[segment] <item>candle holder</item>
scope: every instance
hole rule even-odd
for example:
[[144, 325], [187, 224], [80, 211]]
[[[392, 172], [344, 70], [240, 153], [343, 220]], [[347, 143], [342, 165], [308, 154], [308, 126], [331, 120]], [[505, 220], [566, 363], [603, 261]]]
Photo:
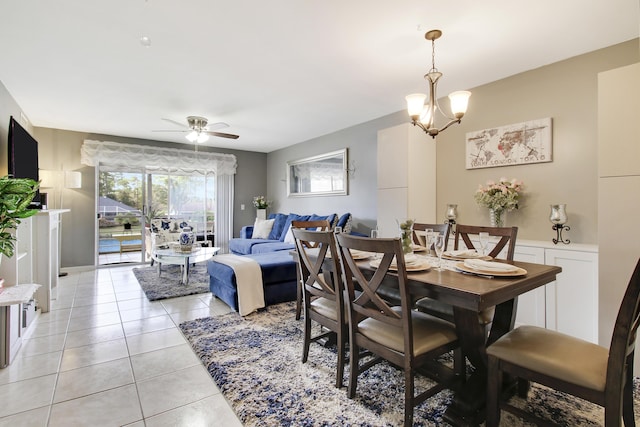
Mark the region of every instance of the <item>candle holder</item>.
[[567, 239], [565, 240], [562, 235], [563, 230], [569, 231], [570, 227], [565, 225], [568, 218], [566, 212], [566, 204], [553, 204], [549, 206], [551, 207], [550, 220], [553, 224], [552, 229], [557, 232], [556, 238], [552, 239], [553, 243], [557, 245], [560, 241], [565, 244], [569, 244], [571, 240]]
[[450, 232], [451, 234], [455, 234], [455, 229], [457, 214], [457, 204], [447, 204], [446, 213], [445, 215], [446, 217], [445, 223], [449, 223]]

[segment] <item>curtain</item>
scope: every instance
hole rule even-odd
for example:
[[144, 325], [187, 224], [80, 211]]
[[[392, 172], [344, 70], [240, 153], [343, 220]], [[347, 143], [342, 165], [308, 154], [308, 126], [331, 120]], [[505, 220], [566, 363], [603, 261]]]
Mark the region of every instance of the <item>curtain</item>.
[[197, 151], [197, 147], [193, 150], [166, 148], [143, 145], [129, 144], [106, 141], [85, 140], [81, 148], [81, 162], [88, 166], [99, 167], [106, 167], [111, 170], [135, 170], [179, 172], [189, 173], [198, 172], [213, 173], [216, 177], [216, 206], [215, 229], [215, 245], [221, 248], [220, 253], [228, 253], [228, 241], [233, 235], [233, 225], [234, 179], [237, 166], [236, 155]]
[[234, 190], [234, 175], [222, 175], [217, 177], [216, 182], [216, 217], [215, 246], [220, 247], [220, 253], [229, 253], [229, 248], [228, 242], [233, 236], [233, 220]]
[[151, 168], [170, 170], [180, 170], [186, 172], [200, 171], [220, 175], [232, 175], [236, 173], [237, 161], [235, 155], [207, 152], [202, 152], [194, 150], [156, 147], [145, 145], [129, 144], [104, 141], [85, 140], [81, 148], [81, 162], [86, 165], [96, 167], [100, 165], [134, 169]]

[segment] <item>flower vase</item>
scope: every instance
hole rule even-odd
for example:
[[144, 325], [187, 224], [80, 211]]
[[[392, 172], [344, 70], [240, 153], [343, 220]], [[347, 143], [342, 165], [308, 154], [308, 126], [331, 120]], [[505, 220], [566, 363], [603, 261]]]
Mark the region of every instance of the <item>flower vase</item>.
[[500, 210], [490, 209], [489, 211], [490, 223], [491, 227], [503, 227], [505, 221], [506, 211], [502, 210]]
[[184, 227], [181, 232], [179, 237], [180, 249], [183, 252], [192, 252], [193, 246], [195, 240], [195, 236], [191, 228], [192, 227]]
[[259, 219], [266, 220], [266, 209], [257, 209], [256, 212], [256, 217]]
[[414, 221], [410, 219], [406, 220], [397, 220], [398, 224], [403, 253], [406, 255], [413, 253], [413, 225]]

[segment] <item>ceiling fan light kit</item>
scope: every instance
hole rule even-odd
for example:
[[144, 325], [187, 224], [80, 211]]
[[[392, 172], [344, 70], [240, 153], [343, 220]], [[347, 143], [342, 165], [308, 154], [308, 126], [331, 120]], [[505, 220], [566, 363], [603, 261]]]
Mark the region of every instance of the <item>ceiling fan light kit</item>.
[[[435, 40], [441, 37], [442, 31], [436, 29], [428, 31], [424, 38], [432, 42], [432, 67], [424, 77], [428, 81], [429, 89], [429, 96], [428, 103], [426, 103], [427, 95], [421, 93], [413, 94], [406, 96], [408, 114], [411, 118], [413, 125], [419, 127], [434, 139], [438, 133], [445, 130], [454, 123], [460, 123], [462, 118], [466, 112], [468, 106], [468, 102], [471, 92], [467, 91], [458, 91], [452, 92], [449, 96], [453, 117], [449, 117], [444, 114], [438, 104], [436, 92], [437, 82], [444, 75], [435, 68]], [[436, 110], [440, 110], [440, 114], [444, 116], [448, 121], [441, 129], [434, 126]]]

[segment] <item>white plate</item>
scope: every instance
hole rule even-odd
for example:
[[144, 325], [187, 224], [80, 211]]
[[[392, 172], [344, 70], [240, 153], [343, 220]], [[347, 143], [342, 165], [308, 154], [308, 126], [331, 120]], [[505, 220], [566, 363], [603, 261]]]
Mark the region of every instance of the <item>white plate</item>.
[[[410, 265], [406, 265], [406, 269], [408, 272], [425, 271], [430, 269], [433, 267], [426, 261], [421, 260], [411, 263]], [[381, 260], [379, 259], [370, 261], [370, 267], [378, 268], [380, 264]], [[397, 267], [395, 263], [392, 263], [389, 268], [391, 270], [397, 270]]]
[[455, 260], [477, 259], [486, 260], [490, 260], [493, 258], [489, 256], [483, 256], [475, 251], [475, 256], [474, 254], [470, 254], [454, 255], [451, 251], [447, 251], [443, 253], [442, 257], [446, 259]]
[[469, 273], [486, 275], [493, 276], [508, 277], [512, 277], [523, 276], [527, 274], [527, 270], [514, 266], [516, 270], [512, 271], [500, 271], [484, 269], [477, 269], [465, 266], [464, 262], [460, 262], [455, 265], [458, 270]]

